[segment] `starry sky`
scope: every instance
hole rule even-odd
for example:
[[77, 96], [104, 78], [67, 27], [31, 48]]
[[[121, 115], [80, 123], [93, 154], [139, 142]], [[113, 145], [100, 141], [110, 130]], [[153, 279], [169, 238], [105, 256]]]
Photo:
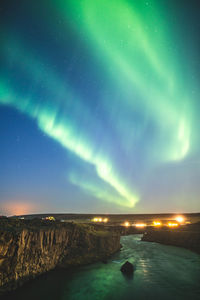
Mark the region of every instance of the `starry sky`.
[[1, 0], [0, 5], [0, 150], [0, 213], [8, 215], [48, 212], [117, 213], [200, 212], [200, 124], [199, 120], [200, 100], [200, 5], [198, 0], [75, 0]]

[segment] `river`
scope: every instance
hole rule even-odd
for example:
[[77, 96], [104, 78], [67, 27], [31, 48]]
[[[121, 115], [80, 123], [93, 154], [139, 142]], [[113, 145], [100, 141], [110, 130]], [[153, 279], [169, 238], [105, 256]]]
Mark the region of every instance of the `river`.
[[[141, 241], [141, 235], [122, 236], [121, 241], [123, 247], [120, 252], [114, 255], [109, 259], [107, 264], [101, 263], [97, 263], [72, 270], [74, 271], [64, 270], [55, 270], [45, 274], [26, 284], [21, 288], [2, 299], [9, 300], [47, 300], [123, 300], [130, 300], [134, 299], [139, 300], [164, 299], [180, 300], [188, 299], [195, 300], [200, 299], [200, 256], [188, 250], [181, 248], [163, 245], [155, 243]], [[120, 271], [120, 266], [128, 259], [135, 267], [134, 275], [132, 279], [125, 278]]]

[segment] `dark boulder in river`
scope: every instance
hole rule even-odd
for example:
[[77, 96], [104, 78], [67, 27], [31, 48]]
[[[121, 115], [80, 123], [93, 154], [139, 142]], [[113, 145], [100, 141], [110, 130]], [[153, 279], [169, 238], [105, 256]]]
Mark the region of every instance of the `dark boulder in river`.
[[122, 265], [121, 269], [120, 269], [123, 274], [130, 277], [131, 276], [133, 275], [134, 268], [133, 264], [132, 264], [128, 261], [127, 261]]

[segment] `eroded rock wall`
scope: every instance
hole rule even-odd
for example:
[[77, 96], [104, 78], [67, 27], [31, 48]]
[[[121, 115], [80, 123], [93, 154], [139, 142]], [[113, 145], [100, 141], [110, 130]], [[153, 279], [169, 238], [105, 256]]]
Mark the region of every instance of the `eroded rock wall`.
[[77, 265], [89, 263], [103, 259], [104, 259], [120, 249], [120, 235], [115, 233], [96, 231], [88, 226], [72, 224], [65, 224], [57, 228], [52, 227], [48, 228], [40, 228], [33, 230], [24, 228], [16, 231], [0, 231], [0, 293], [14, 289], [28, 280], [40, 274], [57, 267], [67, 267], [71, 265]]
[[167, 245], [171, 245], [185, 248], [191, 250], [195, 252], [200, 253], [200, 232], [198, 231], [176, 231], [172, 229], [173, 230], [161, 230], [149, 231], [145, 233], [144, 234], [142, 238], [143, 241], [156, 242]]

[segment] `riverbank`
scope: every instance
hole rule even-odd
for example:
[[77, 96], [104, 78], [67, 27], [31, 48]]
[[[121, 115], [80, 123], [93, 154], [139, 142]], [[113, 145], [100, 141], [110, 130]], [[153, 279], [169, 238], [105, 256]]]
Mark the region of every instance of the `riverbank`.
[[0, 221], [0, 294], [13, 290], [20, 286], [25, 282], [39, 275], [57, 267], [66, 268], [90, 263], [105, 259], [120, 249], [120, 234], [101, 230], [97, 230], [92, 226], [83, 224], [65, 223], [36, 220], [11, 220], [6, 219]]
[[195, 223], [197, 224], [193, 224], [185, 226], [181, 226], [181, 228], [166, 229], [161, 228], [159, 229], [154, 229], [152, 228], [146, 231], [145, 232], [142, 238], [142, 241], [155, 242], [167, 245], [169, 245], [186, 248], [199, 254], [200, 254], [200, 223]]

